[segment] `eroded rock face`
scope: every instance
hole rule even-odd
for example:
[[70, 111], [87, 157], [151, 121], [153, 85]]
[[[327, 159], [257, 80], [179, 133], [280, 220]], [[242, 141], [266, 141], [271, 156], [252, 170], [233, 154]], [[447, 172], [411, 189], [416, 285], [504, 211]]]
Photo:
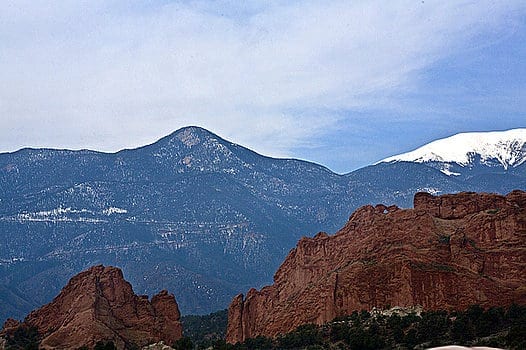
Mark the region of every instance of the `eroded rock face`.
[[[53, 301], [39, 309], [32, 312], [27, 316], [22, 325], [36, 327], [43, 338], [41, 342], [41, 348], [48, 349], [74, 349], [85, 345], [91, 348], [99, 341], [113, 341], [119, 349], [142, 346], [161, 341], [170, 344], [182, 337], [182, 327], [179, 320], [180, 316], [178, 306], [173, 295], [164, 290], [150, 300], [145, 296], [139, 296], [135, 295], [130, 284], [124, 280], [121, 269], [113, 267], [105, 267], [99, 264], [73, 277]], [[10, 326], [16, 326], [11, 321]]]
[[420, 305], [425, 309], [462, 309], [473, 304], [485, 306], [509, 305], [513, 302], [526, 304], [526, 192], [515, 191], [505, 196], [487, 194], [463, 193], [436, 197], [422, 193], [415, 194], [414, 209], [402, 209], [382, 205], [362, 207], [352, 214], [347, 224], [333, 236], [321, 233], [312, 238], [302, 238], [289, 254], [274, 276], [274, 284], [259, 291], [251, 289], [244, 298], [241, 294], [234, 298], [229, 309], [227, 342], [234, 343], [260, 335], [272, 337], [293, 330], [299, 325], [307, 323], [321, 324], [356, 310], [382, 308], [387, 305], [408, 306]]

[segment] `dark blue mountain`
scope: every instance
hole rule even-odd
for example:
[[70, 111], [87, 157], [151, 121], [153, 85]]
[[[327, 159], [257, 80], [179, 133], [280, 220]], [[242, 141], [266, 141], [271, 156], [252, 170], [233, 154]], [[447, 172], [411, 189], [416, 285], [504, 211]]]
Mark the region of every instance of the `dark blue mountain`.
[[414, 193], [418, 191], [437, 193], [456, 192], [465, 190], [507, 192], [516, 188], [526, 188], [525, 165], [504, 170], [488, 167], [469, 177], [449, 176], [436, 167], [424, 163], [404, 162], [381, 163], [343, 175], [335, 174], [323, 166], [299, 160], [269, 158], [227, 141], [202, 128], [189, 127], [181, 129], [151, 145], [110, 154], [84, 150], [23, 149], [17, 152], [0, 154], [0, 318], [21, 317], [35, 307], [50, 301], [71, 276], [94, 264], [109, 264], [121, 267], [138, 294], [151, 294], [161, 289], [168, 289], [175, 294], [183, 313], [207, 313], [227, 306], [232, 296], [251, 287], [270, 283], [275, 269], [301, 236], [310, 236], [321, 230], [331, 233], [343, 225], [353, 210], [364, 204], [384, 203], [410, 207]]

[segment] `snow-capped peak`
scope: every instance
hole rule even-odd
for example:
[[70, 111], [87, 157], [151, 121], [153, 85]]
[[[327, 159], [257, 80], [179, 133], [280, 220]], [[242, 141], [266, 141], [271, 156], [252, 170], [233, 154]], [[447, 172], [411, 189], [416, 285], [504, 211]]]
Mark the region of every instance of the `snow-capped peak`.
[[462, 166], [468, 165], [472, 163], [476, 156], [480, 156], [480, 160], [483, 164], [489, 161], [500, 163], [505, 168], [518, 166], [526, 161], [526, 128], [503, 131], [458, 133], [452, 136], [434, 141], [410, 152], [393, 156], [382, 160], [377, 163], [404, 161], [423, 163], [428, 162], [456, 163]]

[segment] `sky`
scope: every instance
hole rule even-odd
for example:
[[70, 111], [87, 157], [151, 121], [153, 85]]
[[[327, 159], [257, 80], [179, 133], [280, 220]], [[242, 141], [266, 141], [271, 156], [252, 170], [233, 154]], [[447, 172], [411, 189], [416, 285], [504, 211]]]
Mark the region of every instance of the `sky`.
[[526, 126], [526, 1], [348, 1], [277, 1], [61, 0], [3, 0], [0, 4], [0, 152], [10, 152], [25, 147], [42, 147], [97, 150], [109, 152], [146, 145], [184, 126], [197, 125], [265, 155], [305, 159], [322, 164], [339, 173], [348, 172], [392, 155], [409, 151], [431, 141], [461, 132], [503, 130]]

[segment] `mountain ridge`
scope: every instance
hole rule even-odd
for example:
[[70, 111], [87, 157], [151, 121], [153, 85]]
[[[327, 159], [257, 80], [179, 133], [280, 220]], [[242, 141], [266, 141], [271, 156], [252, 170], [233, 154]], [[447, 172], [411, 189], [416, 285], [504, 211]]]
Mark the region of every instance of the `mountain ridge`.
[[[440, 153], [431, 151], [441, 146], [448, 145], [453, 142], [461, 141], [467, 137], [473, 139], [480, 139], [482, 143], [487, 137], [497, 141], [510, 140], [510, 137], [514, 137], [520, 142], [521, 146], [513, 148], [521, 150], [525, 153], [520, 157], [519, 161], [512, 157], [494, 157], [502, 161], [501, 165], [506, 168], [509, 166], [516, 167], [526, 162], [526, 128], [515, 128], [501, 131], [490, 131], [462, 132], [429, 142], [413, 150], [384, 158], [371, 164], [375, 165], [386, 162], [404, 161], [421, 163], [430, 162], [454, 162], [465, 166], [469, 164], [469, 154], [475, 155], [481, 153], [455, 149], [455, 159], [451, 155], [441, 156]], [[6, 152], [0, 152], [0, 154], [14, 154], [26, 151], [55, 151], [59, 153], [67, 153], [113, 155], [123, 154], [132, 151], [150, 150], [166, 143], [170, 143], [175, 139], [181, 140], [180, 135], [186, 133], [197, 132], [197, 137], [203, 136], [207, 139], [214, 139], [237, 150], [242, 149], [250, 152], [255, 156], [266, 158], [270, 160], [285, 160], [302, 162], [314, 165], [322, 168], [336, 175], [344, 176], [358, 169], [341, 174], [335, 172], [326, 166], [312, 161], [290, 157], [278, 157], [268, 156], [236, 143], [229, 141], [214, 133], [200, 126], [194, 125], [190, 125], [178, 129], [150, 143], [135, 147], [125, 148], [112, 152], [101, 151], [87, 148], [78, 149], [43, 147], [24, 147], [14, 151]], [[506, 163], [506, 158], [511, 158], [511, 163]]]
[[373, 203], [387, 203], [409, 208], [415, 192], [448, 193], [466, 191], [506, 193], [516, 188], [526, 189], [526, 165], [505, 170], [482, 166], [468, 176], [452, 177], [429, 165], [411, 162], [382, 163], [340, 175], [321, 165], [301, 160], [266, 157], [198, 127], [181, 128], [152, 144], [113, 153], [90, 151], [62, 151], [25, 149], [17, 153], [0, 153], [0, 317], [20, 317], [33, 307], [47, 303], [70, 276], [92, 265], [103, 264], [121, 267], [140, 294], [150, 294], [158, 287], [183, 293], [177, 296], [182, 313], [207, 313], [226, 307], [232, 296], [250, 286], [261, 286], [270, 282], [274, 271], [299, 238], [321, 231], [334, 232], [345, 223], [349, 215], [360, 206]]
[[[446, 164], [455, 163], [463, 167], [476, 165], [477, 161], [486, 165], [492, 166], [501, 165], [506, 171], [510, 167], [518, 167], [526, 161], [526, 128], [518, 128], [503, 131], [481, 132], [474, 132], [460, 133], [428, 143], [412, 151], [392, 156], [375, 163], [405, 161], [423, 163], [442, 163]], [[442, 170], [446, 175], [461, 175], [457, 173], [451, 172], [446, 165]]]
[[167, 144], [172, 146], [175, 138], [187, 146], [191, 147], [201, 143], [200, 141], [194, 144], [183, 136], [184, 135], [189, 138], [195, 137], [197, 138], [202, 137], [206, 141], [213, 140], [224, 146], [232, 147], [235, 151], [248, 152], [251, 156], [264, 158], [270, 161], [287, 161], [305, 163], [321, 168], [330, 173], [335, 175], [342, 176], [323, 165], [307, 160], [290, 157], [274, 157], [265, 155], [242, 145], [231, 142], [212, 132], [202, 127], [193, 125], [183, 127], [176, 130], [167, 135], [162, 137], [151, 143], [131, 148], [125, 148], [112, 152], [99, 151], [86, 148], [79, 149], [38, 147], [24, 147], [14, 151], [8, 152], [0, 152], [0, 155], [6, 154], [15, 155], [19, 153], [32, 152], [47, 152], [61, 154], [97, 155], [108, 156], [114, 156], [125, 155], [131, 152], [136, 152], [153, 151]]
[[[273, 159], [229, 142], [201, 128], [190, 127], [181, 129], [150, 145], [109, 154], [96, 152], [38, 149], [24, 149], [18, 152], [0, 155], [0, 233], [4, 241], [0, 248], [0, 262], [5, 268], [0, 275], [6, 282], [6, 304], [13, 304], [23, 286], [43, 282], [59, 263], [70, 275], [98, 262], [122, 266], [142, 293], [149, 293], [158, 269], [164, 272], [159, 281], [168, 289], [177, 290], [174, 285], [182, 283], [191, 290], [181, 302], [183, 312], [206, 313], [228, 304], [228, 294], [235, 293], [240, 283], [247, 284], [255, 278], [261, 282], [271, 276], [266, 265], [274, 266], [296, 238], [334, 220], [334, 215], [345, 217], [346, 210], [339, 209], [328, 211], [315, 200], [317, 192], [332, 195], [329, 186], [334, 187], [341, 177], [320, 166], [302, 161]], [[51, 294], [34, 291], [41, 296], [31, 295], [35, 306], [47, 302]], [[29, 276], [18, 271], [24, 264], [36, 268], [35, 276]], [[138, 271], [129, 271], [135, 259], [144, 261]], [[54, 284], [55, 292], [65, 277], [62, 273]], [[300, 217], [307, 211], [316, 215], [311, 219]], [[342, 206], [335, 199], [332, 206]], [[215, 258], [223, 261], [218, 267]], [[316, 216], [320, 210], [327, 213]]]

